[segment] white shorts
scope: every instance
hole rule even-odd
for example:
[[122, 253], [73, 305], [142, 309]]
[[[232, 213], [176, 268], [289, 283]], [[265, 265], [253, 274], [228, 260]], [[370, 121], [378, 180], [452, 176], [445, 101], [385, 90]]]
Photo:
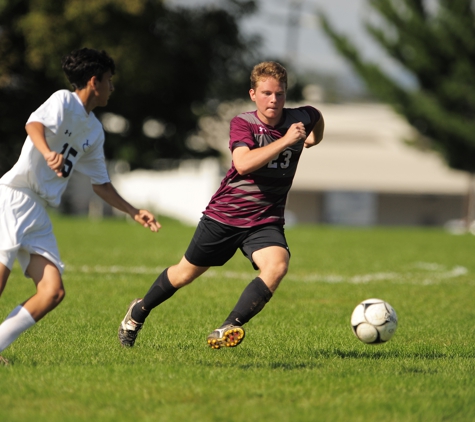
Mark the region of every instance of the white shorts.
[[41, 200], [32, 192], [25, 190], [17, 190], [4, 185], [0, 185], [0, 262], [11, 270], [17, 258], [24, 273], [28, 278], [27, 270], [31, 254], [36, 254], [44, 257], [54, 264], [62, 274], [64, 270], [64, 265], [60, 258], [56, 240], [53, 233], [51, 221]]

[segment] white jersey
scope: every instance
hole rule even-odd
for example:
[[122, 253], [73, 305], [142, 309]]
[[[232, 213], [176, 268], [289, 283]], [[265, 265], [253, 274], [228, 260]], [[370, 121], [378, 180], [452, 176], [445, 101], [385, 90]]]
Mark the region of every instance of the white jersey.
[[88, 115], [79, 97], [74, 93], [67, 90], [61, 90], [56, 92], [29, 117], [27, 124], [31, 122], [39, 122], [45, 126], [45, 137], [51, 150], [63, 154], [64, 160], [63, 177], [58, 177], [54, 171], [49, 168], [44, 158], [34, 145], [29, 136], [25, 140], [19, 159], [9, 172], [5, 173], [0, 180], [0, 184], [6, 185], [14, 189], [25, 189], [33, 191], [49, 205], [54, 207], [58, 206], [71, 174], [75, 170], [89, 177], [92, 184], [103, 184], [110, 181], [106, 166], [103, 148], [104, 140], [104, 132], [101, 124], [92, 111]]

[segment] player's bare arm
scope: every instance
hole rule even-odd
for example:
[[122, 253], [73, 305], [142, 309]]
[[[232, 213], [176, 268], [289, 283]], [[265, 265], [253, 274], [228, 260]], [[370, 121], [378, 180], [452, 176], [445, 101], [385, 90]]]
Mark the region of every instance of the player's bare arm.
[[62, 177], [62, 171], [64, 160], [63, 155], [57, 152], [51, 150], [46, 140], [45, 135], [45, 129], [43, 125], [39, 122], [30, 122], [25, 128], [27, 133], [32, 141], [36, 149], [42, 154], [46, 161], [48, 166], [54, 171], [55, 171], [58, 177]]
[[252, 150], [247, 147], [237, 147], [233, 152], [233, 158], [234, 166], [240, 175], [248, 174], [262, 167], [287, 148], [302, 139], [306, 139], [306, 132], [303, 123], [299, 122], [300, 123], [295, 123], [290, 126], [285, 136], [276, 141], [269, 144], [263, 147], [257, 148]]
[[315, 125], [312, 131], [307, 138], [304, 144], [305, 148], [309, 148], [311, 147], [319, 144], [323, 138], [324, 128], [324, 120], [322, 115], [320, 115], [320, 118]]
[[123, 198], [119, 194], [111, 183], [100, 184], [102, 185], [93, 184], [92, 186], [95, 193], [111, 206], [130, 215], [134, 220], [143, 226], [150, 229], [153, 232], [158, 232], [161, 226], [152, 213], [146, 210], [135, 208]]

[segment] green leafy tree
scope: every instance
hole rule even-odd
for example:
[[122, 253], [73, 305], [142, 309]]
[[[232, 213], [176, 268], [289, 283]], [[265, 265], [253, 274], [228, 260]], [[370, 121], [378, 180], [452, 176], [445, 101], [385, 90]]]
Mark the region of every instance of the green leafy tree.
[[[219, 154], [207, 146], [197, 149], [185, 142], [195, 128], [200, 114], [208, 112], [213, 98], [227, 99], [248, 92], [248, 69], [253, 63], [253, 52], [258, 43], [257, 38], [245, 38], [239, 31], [238, 20], [256, 10], [255, 0], [224, 0], [218, 8], [169, 8], [161, 0], [1, 0], [0, 5], [0, 139], [2, 152], [0, 156], [0, 176], [16, 161], [26, 134], [23, 127], [29, 115], [57, 89], [70, 88], [60, 68], [61, 57], [77, 48], [88, 47], [106, 50], [116, 61], [115, 90], [106, 108], [95, 110], [100, 119], [107, 113], [123, 118], [123, 130], [107, 133], [106, 156], [111, 159], [125, 159], [134, 167], [151, 168], [157, 158], [201, 157]], [[147, 136], [142, 129], [146, 120], [155, 123], [155, 135]]]
[[[416, 88], [404, 86], [385, 73], [379, 65], [363, 60], [360, 50], [344, 35], [337, 32], [323, 12], [319, 12], [319, 18], [323, 28], [339, 52], [346, 58], [374, 95], [393, 106], [421, 134], [421, 140], [442, 154], [448, 164], [452, 168], [469, 172], [473, 181], [475, 170], [475, 16], [472, 0], [441, 0], [435, 1], [411, 0], [367, 0], [370, 6], [380, 18], [380, 22], [366, 22], [365, 27], [373, 39], [395, 60], [413, 76], [416, 82]], [[473, 219], [473, 215], [468, 215], [468, 219]]]

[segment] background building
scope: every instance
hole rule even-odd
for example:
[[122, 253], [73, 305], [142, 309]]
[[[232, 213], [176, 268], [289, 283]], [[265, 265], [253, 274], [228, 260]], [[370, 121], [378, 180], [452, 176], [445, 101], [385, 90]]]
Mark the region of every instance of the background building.
[[304, 151], [289, 199], [289, 208], [300, 222], [318, 222], [357, 225], [443, 225], [449, 220], [463, 218], [469, 176], [463, 172], [451, 170], [436, 153], [421, 151], [404, 142], [414, 138], [411, 127], [388, 106], [376, 104], [326, 105], [320, 106], [326, 122], [325, 137], [320, 146]]

